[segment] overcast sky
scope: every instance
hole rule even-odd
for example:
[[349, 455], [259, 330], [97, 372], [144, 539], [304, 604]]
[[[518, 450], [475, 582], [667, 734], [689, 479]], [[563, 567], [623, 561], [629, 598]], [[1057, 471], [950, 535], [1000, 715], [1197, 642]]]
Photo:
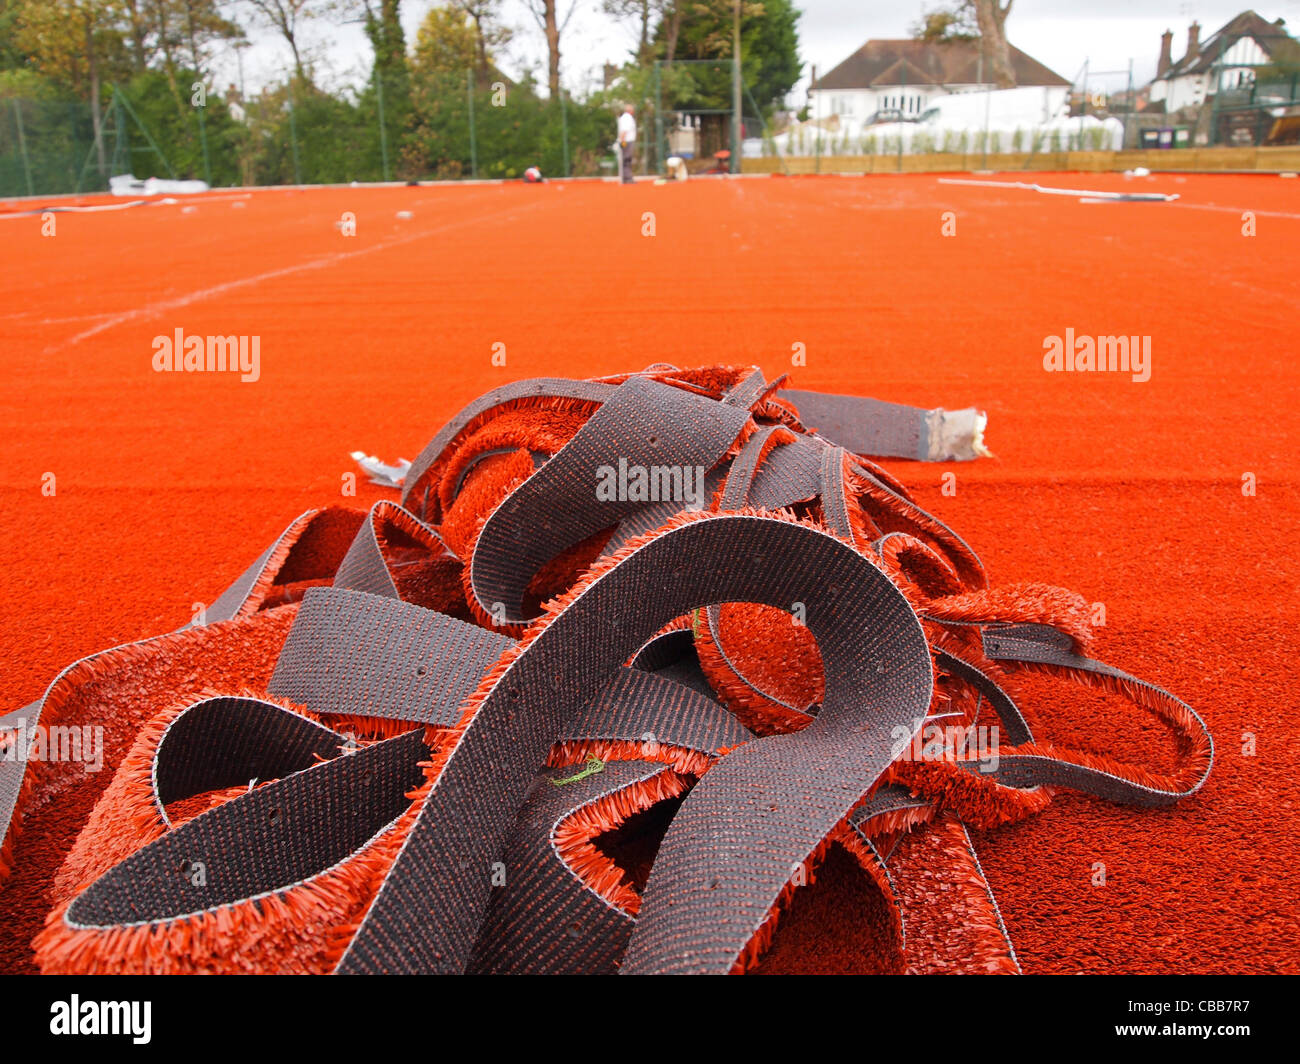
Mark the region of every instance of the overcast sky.
[[[1132, 59], [1135, 83], [1143, 84], [1153, 76], [1163, 30], [1174, 30], [1174, 59], [1184, 54], [1188, 23], [1199, 20], [1202, 40], [1243, 9], [1243, 0], [1016, 0], [1007, 24], [1009, 41], [1069, 80], [1078, 77], [1086, 60], [1090, 71], [1126, 71]], [[805, 65], [798, 92], [805, 89], [812, 64], [825, 73], [870, 38], [903, 38], [924, 7], [936, 6], [929, 0], [795, 0], [803, 13], [799, 23], [800, 57]], [[602, 63], [624, 63], [635, 43], [635, 27], [618, 23], [601, 13], [599, 0], [560, 0], [562, 12], [574, 9], [562, 41], [562, 68], [565, 87], [577, 94], [599, 86]], [[305, 31], [323, 82], [333, 88], [365, 79], [373, 56], [359, 24], [318, 23]], [[514, 77], [531, 68], [544, 84], [546, 65], [545, 38], [522, 0], [505, 0], [506, 22], [515, 28], [515, 38], [501, 58], [501, 68]], [[270, 31], [252, 26], [246, 6], [236, 5], [254, 43], [244, 52], [244, 79], [248, 92], [282, 76], [290, 61], [287, 46]], [[1286, 18], [1291, 34], [1300, 33], [1300, 0], [1274, 0], [1254, 8], [1266, 19]], [[402, 10], [409, 43], [413, 45], [417, 27], [435, 0], [404, 0]], [[218, 85], [239, 81], [235, 51], [226, 48], [215, 60]], [[1115, 87], [1123, 86], [1125, 74], [1099, 79]]]

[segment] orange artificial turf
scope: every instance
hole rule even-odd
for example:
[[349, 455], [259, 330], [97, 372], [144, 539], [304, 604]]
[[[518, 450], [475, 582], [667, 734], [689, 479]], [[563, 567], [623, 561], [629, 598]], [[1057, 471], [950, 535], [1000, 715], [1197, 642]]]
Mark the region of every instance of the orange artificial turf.
[[[993, 459], [953, 466], [885, 463], [983, 557], [994, 586], [1029, 580], [1061, 584], [1106, 607], [1096, 654], [1172, 690], [1204, 715], [1219, 747], [1205, 790], [1167, 811], [1130, 810], [1063, 792], [1041, 814], [972, 837], [1025, 971], [1297, 971], [1300, 888], [1291, 872], [1300, 850], [1289, 815], [1298, 793], [1288, 660], [1296, 641], [1295, 333], [1300, 182], [1266, 175], [1036, 175], [1041, 185], [1180, 193], [1176, 204], [1089, 204], [1022, 191], [943, 185], [932, 175], [693, 181], [684, 186], [570, 184], [225, 192], [115, 213], [56, 214], [56, 236], [42, 236], [40, 216], [0, 216], [0, 381], [4, 573], [0, 712], [31, 702], [63, 666], [89, 652], [177, 627], [218, 594], [303, 509], [340, 502], [361, 506], [394, 494], [359, 481], [356, 498], [342, 497], [352, 450], [410, 459], [447, 418], [489, 387], [529, 376], [589, 377], [665, 362], [755, 364], [801, 387], [989, 411]], [[1163, 730], [1115, 699], [1030, 676], [1017, 685], [1050, 740], [1164, 768], [1171, 745]], [[818, 964], [845, 968], [874, 963], [857, 945], [873, 916], [843, 911], [857, 889], [835, 884], [832, 867], [779, 931], [765, 969], [808, 965], [799, 941], [818, 941]], [[261, 380], [152, 371], [153, 337], [185, 334], [260, 335]], [[1152, 337], [1152, 378], [1043, 371], [1043, 340], [1065, 333]], [[0, 893], [0, 971], [31, 970], [29, 941], [50, 906], [21, 872]], [[357, 214], [357, 236], [344, 238], [333, 224], [345, 210]], [[941, 236], [942, 211], [956, 212], [957, 235]], [[1256, 236], [1243, 236], [1243, 211], [1256, 211]], [[43, 474], [55, 474], [56, 495], [42, 494]]]

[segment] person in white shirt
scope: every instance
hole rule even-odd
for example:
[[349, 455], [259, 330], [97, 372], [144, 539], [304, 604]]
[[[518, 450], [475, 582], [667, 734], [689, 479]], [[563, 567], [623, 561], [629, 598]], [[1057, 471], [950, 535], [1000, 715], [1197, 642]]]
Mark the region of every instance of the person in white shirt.
[[621, 173], [623, 183], [631, 183], [633, 179], [632, 172], [634, 151], [637, 133], [636, 123], [633, 106], [629, 104], [625, 108], [623, 113], [618, 117], [617, 126], [618, 143], [621, 155]]

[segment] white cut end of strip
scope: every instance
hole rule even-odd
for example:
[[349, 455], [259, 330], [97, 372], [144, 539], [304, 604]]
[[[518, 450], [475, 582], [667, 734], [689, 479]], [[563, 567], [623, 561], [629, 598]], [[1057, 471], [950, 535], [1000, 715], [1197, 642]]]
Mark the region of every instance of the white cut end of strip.
[[928, 444], [926, 461], [967, 461], [993, 455], [984, 442], [984, 433], [987, 426], [987, 414], [974, 408], [969, 408], [953, 411], [938, 408], [927, 412]]
[[401, 487], [410, 469], [410, 460], [399, 459], [396, 465], [386, 464], [374, 455], [368, 455], [362, 451], [352, 451], [349, 455], [368, 476], [371, 482], [387, 487]]

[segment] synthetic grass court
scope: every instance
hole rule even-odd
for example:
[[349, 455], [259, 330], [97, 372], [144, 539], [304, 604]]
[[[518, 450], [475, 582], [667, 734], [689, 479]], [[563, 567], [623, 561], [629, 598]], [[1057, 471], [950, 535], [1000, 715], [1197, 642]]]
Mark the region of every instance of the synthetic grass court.
[[[63, 666], [90, 652], [178, 627], [229, 583], [293, 516], [310, 507], [394, 497], [361, 481], [357, 498], [339, 499], [350, 450], [411, 459], [442, 422], [485, 389], [526, 376], [588, 377], [660, 362], [758, 364], [771, 376], [789, 369], [793, 344], [807, 350], [794, 384], [914, 404], [986, 408], [994, 459], [952, 466], [889, 463], [924, 505], [976, 548], [995, 583], [1038, 580], [1073, 588], [1106, 608], [1099, 656], [1173, 691], [1204, 715], [1218, 745], [1214, 772], [1202, 792], [1166, 811], [1132, 810], [1062, 793], [1043, 814], [974, 839], [1025, 971], [1296, 971], [1295, 723], [1286, 670], [1296, 633], [1295, 321], [1300, 183], [1271, 176], [1065, 175], [1037, 175], [1040, 185], [1180, 193], [1176, 204], [1088, 204], [1029, 192], [943, 185], [933, 175], [754, 179], [626, 188], [602, 183], [228, 192], [109, 213], [57, 213], [55, 236], [42, 236], [40, 216], [3, 217], [4, 577], [2, 711], [33, 701]], [[857, 967], [860, 897], [830, 869], [783, 920], [765, 970]], [[1038, 709], [1062, 741], [1159, 766], [1172, 757], [1164, 730], [1115, 701], [1080, 695]], [[35, 892], [62, 855], [41, 851], [44, 810], [29, 812], [17, 872], [0, 893], [0, 971], [31, 970], [29, 942], [47, 911]], [[260, 379], [152, 371], [153, 338], [180, 328], [188, 335], [260, 335]], [[1153, 371], [1145, 384], [1119, 373], [1045, 373], [1044, 337], [1074, 334], [1151, 336]], [[334, 226], [346, 210], [357, 216], [354, 238]], [[956, 212], [956, 235], [941, 236], [942, 212]], [[1243, 211], [1255, 212], [1256, 236], [1243, 236]], [[955, 472], [955, 495], [941, 492], [943, 473]], [[41, 493], [51, 471], [58, 494]]]

